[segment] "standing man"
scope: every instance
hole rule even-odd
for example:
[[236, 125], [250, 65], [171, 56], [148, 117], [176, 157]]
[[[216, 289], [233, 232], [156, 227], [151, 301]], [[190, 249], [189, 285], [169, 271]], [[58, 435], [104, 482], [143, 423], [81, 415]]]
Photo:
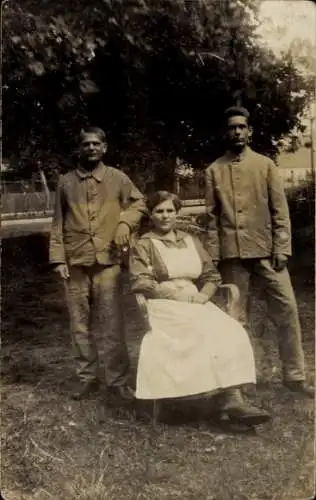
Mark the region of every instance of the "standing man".
[[56, 193], [56, 198], [50, 242], [50, 262], [64, 281], [69, 312], [72, 341], [80, 384], [79, 391], [72, 395], [74, 399], [82, 399], [98, 389], [99, 385], [98, 347], [104, 362], [106, 380], [109, 392], [124, 399], [131, 399], [133, 394], [127, 383], [129, 372], [129, 360], [124, 336], [123, 313], [121, 307], [120, 252], [128, 247], [131, 233], [145, 212], [143, 197], [128, 177], [123, 172], [103, 164], [102, 159], [107, 149], [105, 133], [99, 128], [91, 127], [81, 132], [79, 148], [79, 163], [76, 169], [60, 177]]
[[287, 266], [287, 260], [291, 253], [291, 229], [288, 205], [276, 165], [267, 157], [256, 153], [248, 147], [248, 141], [251, 136], [251, 129], [248, 123], [249, 113], [244, 107], [231, 107], [224, 112], [227, 144], [227, 152], [206, 169], [206, 205], [209, 218], [209, 228], [208, 235], [209, 251], [215, 261], [220, 261], [220, 270], [225, 281], [235, 283], [239, 288], [241, 296], [239, 311], [239, 319], [242, 324], [247, 325], [247, 315], [250, 280], [253, 275], [260, 279], [266, 294], [272, 317], [278, 329], [279, 352], [283, 369], [283, 382], [290, 390], [302, 392], [313, 398], [314, 393], [313, 388], [305, 384], [304, 363], [300, 326], [296, 302]]

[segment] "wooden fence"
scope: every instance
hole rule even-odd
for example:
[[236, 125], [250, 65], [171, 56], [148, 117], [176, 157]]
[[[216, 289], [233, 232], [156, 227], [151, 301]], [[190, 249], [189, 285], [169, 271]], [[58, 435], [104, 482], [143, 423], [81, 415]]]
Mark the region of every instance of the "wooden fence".
[[[10, 192], [2, 186], [1, 201], [1, 213], [4, 218], [26, 216], [33, 214], [41, 214], [46, 215], [51, 214], [54, 206], [55, 193], [53, 191], [48, 194], [42, 191], [34, 192], [18, 192], [18, 188], [14, 192]], [[192, 205], [203, 204], [205, 192], [204, 176], [203, 172], [199, 172], [193, 179], [186, 179], [177, 183], [177, 190], [180, 197], [184, 201], [184, 205]], [[298, 187], [310, 184], [311, 176], [307, 173], [301, 177], [292, 175], [289, 177], [284, 176], [286, 192], [290, 193]]]
[[1, 199], [1, 211], [2, 215], [13, 214], [25, 214], [37, 212], [39, 213], [52, 211], [54, 204], [54, 194], [55, 193], [51, 192], [48, 198], [45, 193], [41, 192], [36, 192], [32, 193], [8, 193], [2, 194]]

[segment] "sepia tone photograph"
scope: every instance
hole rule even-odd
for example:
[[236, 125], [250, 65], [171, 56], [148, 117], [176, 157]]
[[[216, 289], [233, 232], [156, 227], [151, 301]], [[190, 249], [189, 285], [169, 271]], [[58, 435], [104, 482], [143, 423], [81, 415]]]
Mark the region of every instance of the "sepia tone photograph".
[[309, 0], [71, 0], [4, 0], [1, 4], [2, 53], [1, 204], [1, 440], [0, 500], [309, 500], [315, 497], [315, 194], [316, 144], [316, 6]]

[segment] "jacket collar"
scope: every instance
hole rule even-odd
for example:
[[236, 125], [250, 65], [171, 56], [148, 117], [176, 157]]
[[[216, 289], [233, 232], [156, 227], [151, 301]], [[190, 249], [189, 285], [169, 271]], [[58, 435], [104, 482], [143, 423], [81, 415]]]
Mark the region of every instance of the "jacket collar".
[[81, 180], [83, 180], [89, 177], [93, 177], [96, 181], [101, 182], [105, 174], [106, 168], [106, 166], [102, 163], [104, 162], [100, 162], [96, 168], [92, 171], [91, 172], [87, 171], [81, 166], [79, 165], [76, 170], [76, 174], [78, 175]]
[[[146, 233], [141, 238], [156, 239], [164, 241], [173, 241], [168, 238], [168, 235], [160, 234], [152, 230]], [[176, 229], [175, 232], [176, 237], [176, 241], [182, 241], [187, 235], [187, 233], [181, 230]]]
[[235, 153], [229, 150], [226, 151], [225, 155], [225, 159], [232, 162], [239, 162], [243, 160], [251, 154], [252, 149], [248, 146], [246, 146], [246, 148], [238, 155]]

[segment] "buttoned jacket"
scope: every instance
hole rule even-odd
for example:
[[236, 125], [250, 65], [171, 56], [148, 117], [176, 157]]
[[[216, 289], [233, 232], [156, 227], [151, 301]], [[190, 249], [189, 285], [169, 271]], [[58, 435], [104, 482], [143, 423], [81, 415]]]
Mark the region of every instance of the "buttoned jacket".
[[118, 262], [118, 252], [113, 242], [119, 222], [125, 222], [133, 231], [146, 211], [144, 200], [142, 195], [127, 176], [119, 170], [100, 163], [96, 169], [90, 173], [79, 167], [60, 177], [57, 188], [50, 243], [50, 260], [51, 264], [67, 263], [71, 265], [90, 265], [96, 262], [102, 265], [110, 265]]
[[291, 227], [288, 206], [281, 177], [276, 166], [272, 160], [267, 157], [257, 153], [247, 147], [243, 155], [237, 159], [230, 151], [218, 159], [206, 169], [206, 208], [209, 220], [207, 249], [214, 259], [243, 258], [266, 258], [276, 253], [291, 255]]

